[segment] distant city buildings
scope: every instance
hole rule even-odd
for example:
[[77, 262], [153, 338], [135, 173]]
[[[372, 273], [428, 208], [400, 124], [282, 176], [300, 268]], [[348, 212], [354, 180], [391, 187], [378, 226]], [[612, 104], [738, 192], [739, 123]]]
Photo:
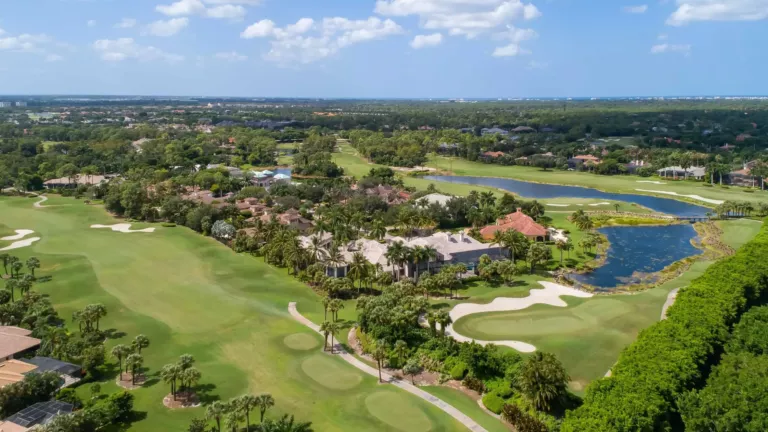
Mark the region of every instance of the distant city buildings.
[[10, 102], [0, 102], [0, 108], [7, 108], [12, 106], [12, 103]]

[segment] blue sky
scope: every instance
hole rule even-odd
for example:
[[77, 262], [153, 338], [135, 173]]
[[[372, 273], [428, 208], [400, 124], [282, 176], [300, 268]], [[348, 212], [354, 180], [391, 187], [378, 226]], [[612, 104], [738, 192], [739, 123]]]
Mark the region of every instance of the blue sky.
[[696, 95], [768, 95], [766, 43], [768, 39], [768, 0], [233, 0], [0, 0], [0, 94], [119, 94], [233, 96], [442, 98], [447, 97], [542, 97]]

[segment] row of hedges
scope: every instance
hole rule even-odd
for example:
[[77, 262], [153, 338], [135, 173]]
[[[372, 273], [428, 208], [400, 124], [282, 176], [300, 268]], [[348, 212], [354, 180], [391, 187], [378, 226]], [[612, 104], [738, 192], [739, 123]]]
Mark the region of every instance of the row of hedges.
[[756, 238], [738, 251], [736, 255], [712, 265], [705, 273], [679, 294], [675, 303], [669, 310], [667, 319], [641, 332], [637, 340], [623, 352], [613, 370], [613, 376], [595, 382], [588, 388], [583, 407], [568, 413], [562, 428], [563, 432], [600, 431], [630, 431], [681, 430], [683, 425], [677, 406], [678, 398], [691, 389], [702, 387], [711, 367], [719, 359], [731, 328], [748, 308], [764, 301], [768, 289], [768, 227], [764, 227]]

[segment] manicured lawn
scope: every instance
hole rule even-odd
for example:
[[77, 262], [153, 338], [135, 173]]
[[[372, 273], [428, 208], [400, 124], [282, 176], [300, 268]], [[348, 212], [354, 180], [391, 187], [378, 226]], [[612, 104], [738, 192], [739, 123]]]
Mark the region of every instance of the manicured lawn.
[[[655, 178], [643, 178], [636, 176], [605, 176], [581, 172], [553, 170], [543, 171], [534, 167], [512, 166], [505, 166], [472, 162], [462, 159], [431, 155], [427, 165], [445, 171], [449, 170], [455, 175], [513, 178], [519, 180], [564, 185], [582, 186], [594, 188], [609, 192], [647, 194], [676, 199], [686, 199], [667, 195], [635, 191], [639, 189], [675, 192], [679, 194], [692, 195], [698, 195], [706, 198], [724, 201], [729, 200], [760, 202], [768, 202], [768, 191], [754, 190], [754, 193], [745, 193], [746, 188], [737, 187], [723, 188], [719, 186], [705, 187], [702, 182]], [[666, 184], [639, 183], [643, 181], [659, 181]], [[695, 204], [709, 205], [696, 200], [689, 200]]]
[[426, 386], [420, 388], [434, 395], [456, 407], [490, 432], [507, 432], [511, 429], [499, 420], [493, 417], [480, 408], [474, 400], [460, 391], [449, 387], [439, 386]]
[[[61, 316], [69, 321], [73, 311], [92, 303], [104, 303], [109, 311], [101, 327], [118, 331], [117, 338], [107, 341], [107, 349], [118, 343], [127, 343], [139, 332], [148, 336], [152, 345], [143, 352], [149, 379], [145, 387], [134, 391], [136, 409], [147, 416], [129, 429], [139, 431], [182, 431], [193, 417], [203, 417], [205, 408], [169, 411], [160, 402], [170, 389], [156, 377], [160, 368], [185, 353], [194, 354], [203, 376], [200, 386], [203, 401], [224, 400], [245, 393], [271, 392], [278, 403], [269, 417], [291, 412], [300, 420], [311, 421], [316, 431], [366, 430], [394, 430], [404, 418], [414, 418], [414, 426], [399, 430], [464, 430], [456, 421], [426, 402], [389, 386], [384, 386], [340, 360], [319, 352], [323, 339], [289, 317], [287, 310], [289, 300], [311, 305], [318, 297], [308, 288], [286, 275], [285, 270], [272, 268], [256, 258], [235, 253], [215, 241], [181, 227], [165, 228], [156, 225], [157, 232], [129, 234], [90, 229], [88, 225], [118, 223], [97, 206], [87, 206], [73, 199], [53, 197], [45, 204], [56, 207], [33, 209], [31, 199], [0, 198], [0, 234], [16, 229], [32, 229], [43, 239], [31, 247], [14, 251], [22, 260], [34, 254], [43, 262], [38, 275], [52, 275], [53, 279], [34, 288], [50, 296]], [[117, 391], [113, 378], [103, 380], [103, 392]], [[134, 228], [149, 226], [137, 223]], [[87, 395], [86, 385], [80, 391]]]
[[[701, 275], [712, 262], [697, 262], [683, 275], [650, 290], [635, 294], [602, 295], [587, 299], [563, 297], [569, 307], [561, 308], [544, 305], [537, 305], [521, 311], [477, 314], [459, 319], [453, 326], [460, 334], [482, 340], [517, 340], [534, 344], [537, 349], [554, 353], [565, 365], [572, 378], [571, 389], [580, 393], [589, 382], [603, 376], [615, 362], [621, 350], [632, 342], [640, 331], [660, 319], [661, 310], [669, 291], [687, 286], [692, 280]], [[723, 240], [738, 239], [731, 245], [739, 246], [754, 237], [760, 229], [761, 223], [742, 221], [722, 222], [724, 231]], [[512, 297], [526, 296], [525, 292], [516, 292]]]
[[724, 230], [727, 235], [723, 235], [722, 241], [728, 245], [736, 249], [739, 248], [756, 236], [762, 225], [762, 223], [754, 220], [746, 219], [742, 219], [740, 220], [718, 221], [717, 224]]

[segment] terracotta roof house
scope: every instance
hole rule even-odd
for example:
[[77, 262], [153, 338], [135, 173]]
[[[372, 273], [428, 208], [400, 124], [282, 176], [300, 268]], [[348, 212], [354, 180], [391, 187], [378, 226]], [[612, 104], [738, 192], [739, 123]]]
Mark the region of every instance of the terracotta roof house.
[[533, 128], [526, 126], [519, 126], [513, 129], [512, 128], [512, 132], [519, 133], [527, 133], [533, 132], [537, 131]]
[[493, 239], [496, 232], [499, 231], [506, 232], [510, 230], [519, 232], [528, 238], [535, 241], [546, 241], [549, 234], [546, 228], [536, 222], [529, 216], [524, 214], [519, 207], [516, 212], [507, 215], [502, 218], [498, 219], [496, 225], [490, 225], [483, 228], [480, 232], [484, 239], [489, 240]]
[[26, 374], [35, 370], [37, 366], [17, 360], [12, 359], [0, 363], [0, 388], [22, 381], [25, 375]]
[[568, 160], [568, 164], [570, 168], [575, 168], [582, 165], [594, 165], [602, 163], [600, 159], [594, 156], [586, 154], [588, 155], [578, 155]]
[[751, 138], [753, 137], [749, 134], [743, 133], [744, 134], [740, 134], [736, 137], [736, 141], [739, 142], [743, 142], [747, 139]]
[[303, 233], [309, 231], [313, 225], [311, 221], [302, 217], [298, 211], [294, 209], [290, 209], [284, 213], [275, 215], [266, 213], [260, 217], [260, 220], [265, 223], [269, 223], [274, 215], [280, 225], [285, 225], [295, 229]]
[[40, 345], [40, 340], [29, 336], [32, 332], [22, 328], [11, 326], [0, 326], [0, 361], [12, 359], [16, 355], [32, 349]]
[[496, 152], [487, 151], [487, 152], [482, 153], [482, 156], [486, 158], [496, 159], [505, 155], [504, 153], [500, 151]]

